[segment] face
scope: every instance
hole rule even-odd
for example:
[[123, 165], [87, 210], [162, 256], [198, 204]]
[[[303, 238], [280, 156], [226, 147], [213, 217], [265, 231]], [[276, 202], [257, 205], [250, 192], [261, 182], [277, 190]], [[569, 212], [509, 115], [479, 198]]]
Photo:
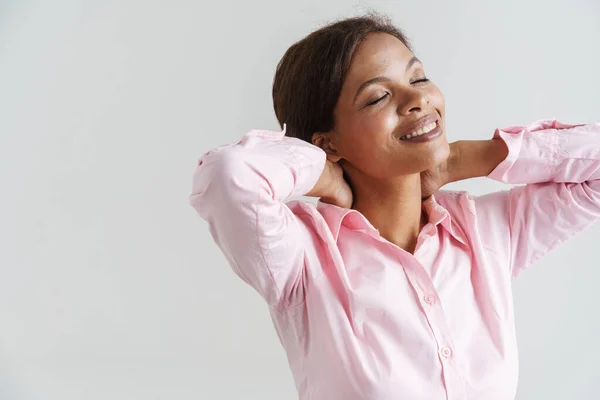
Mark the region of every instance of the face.
[[[373, 178], [383, 179], [418, 173], [433, 168], [446, 160], [449, 154], [449, 146], [445, 135], [444, 112], [444, 98], [440, 90], [426, 78], [423, 66], [407, 47], [398, 39], [388, 34], [376, 33], [367, 36], [358, 46], [341, 91], [335, 110], [335, 127], [331, 132], [314, 135], [313, 142], [326, 150], [331, 161], [339, 161], [349, 175], [361, 174]], [[433, 127], [435, 122], [438, 135], [434, 138], [425, 134], [420, 139], [404, 140], [405, 134], [422, 133]], [[418, 130], [421, 123], [426, 123], [425, 129]]]

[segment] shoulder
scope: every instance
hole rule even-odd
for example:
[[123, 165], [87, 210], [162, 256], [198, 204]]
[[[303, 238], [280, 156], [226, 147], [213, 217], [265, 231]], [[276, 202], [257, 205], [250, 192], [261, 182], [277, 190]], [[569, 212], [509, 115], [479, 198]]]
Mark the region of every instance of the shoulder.
[[315, 204], [311, 202], [306, 201], [302, 200], [293, 200], [285, 202], [285, 204], [296, 216], [305, 215], [311, 215], [318, 212]]
[[305, 228], [307, 230], [314, 234], [321, 234], [322, 228], [327, 225], [325, 220], [315, 204], [309, 201], [301, 200], [293, 200], [285, 203], [285, 204], [296, 218]]
[[473, 214], [475, 213], [474, 198], [468, 191], [448, 190], [439, 190], [434, 196], [438, 204], [448, 211], [451, 215], [458, 214], [462, 214], [466, 212]]

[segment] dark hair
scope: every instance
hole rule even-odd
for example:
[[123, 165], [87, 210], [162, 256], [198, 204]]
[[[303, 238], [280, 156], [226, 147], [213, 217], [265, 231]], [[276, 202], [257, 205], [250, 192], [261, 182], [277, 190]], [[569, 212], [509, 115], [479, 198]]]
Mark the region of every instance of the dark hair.
[[374, 12], [364, 16], [345, 19], [328, 24], [292, 45], [286, 52], [278, 64], [274, 79], [272, 93], [275, 113], [281, 127], [286, 123], [287, 135], [310, 142], [314, 132], [329, 132], [334, 126], [334, 109], [353, 56], [359, 43], [370, 33], [386, 33], [395, 37], [412, 50], [409, 42], [400, 29], [394, 26], [389, 18]]

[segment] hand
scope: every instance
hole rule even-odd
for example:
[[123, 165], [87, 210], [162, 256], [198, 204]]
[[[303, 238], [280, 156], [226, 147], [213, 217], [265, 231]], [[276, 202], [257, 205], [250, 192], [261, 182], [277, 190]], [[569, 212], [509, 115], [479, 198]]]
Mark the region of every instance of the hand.
[[343, 174], [343, 170], [338, 163], [327, 160], [325, 167], [318, 181], [311, 191], [309, 191], [305, 196], [320, 197], [323, 202], [335, 205], [344, 208], [351, 208], [353, 200], [353, 196], [351, 188], [345, 180]]
[[453, 181], [451, 174], [454, 169], [451, 165], [455, 165], [458, 159], [458, 148], [455, 143], [450, 143], [450, 152], [448, 157], [442, 163], [438, 164], [435, 168], [421, 172], [420, 176], [421, 178], [421, 198], [424, 199], [428, 198], [436, 192], [443, 186]]
[[436, 192], [443, 186], [449, 182], [448, 163], [448, 159], [442, 163], [438, 165], [433, 169], [421, 172], [421, 198], [424, 199], [428, 198]]

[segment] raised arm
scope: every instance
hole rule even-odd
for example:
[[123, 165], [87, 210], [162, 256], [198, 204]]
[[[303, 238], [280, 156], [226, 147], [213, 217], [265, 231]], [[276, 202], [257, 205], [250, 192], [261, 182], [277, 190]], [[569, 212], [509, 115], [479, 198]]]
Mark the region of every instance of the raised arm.
[[251, 131], [238, 143], [218, 148], [205, 154], [199, 161], [193, 180], [193, 187], [190, 202], [200, 216], [208, 222], [211, 234], [236, 274], [258, 291], [270, 306], [289, 305], [301, 301], [303, 297], [303, 285], [302, 278], [306, 252], [313, 251], [306, 226], [298, 219], [284, 203], [287, 198], [308, 194], [314, 187], [313, 195], [323, 195], [330, 186], [325, 153], [319, 148], [297, 139], [284, 136], [285, 132]]
[[546, 119], [528, 126], [518, 126], [496, 130], [493, 139], [486, 141], [470, 141], [458, 142], [454, 145], [456, 157], [452, 181], [477, 176], [487, 176], [492, 179], [506, 183], [523, 185], [504, 191], [473, 197], [480, 233], [489, 248], [508, 254], [510, 271], [513, 277], [569, 238], [593, 224], [600, 216], [600, 124], [568, 125]]

